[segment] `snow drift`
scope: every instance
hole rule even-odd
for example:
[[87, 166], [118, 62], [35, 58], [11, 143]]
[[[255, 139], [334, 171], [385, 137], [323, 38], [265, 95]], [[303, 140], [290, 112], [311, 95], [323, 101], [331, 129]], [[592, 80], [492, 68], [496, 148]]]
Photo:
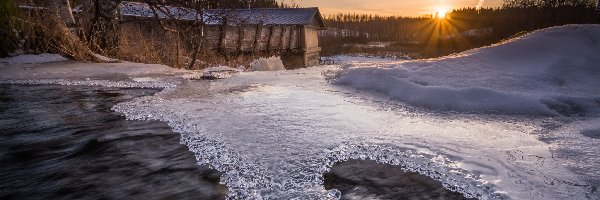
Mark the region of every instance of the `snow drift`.
[[437, 59], [395, 63], [384, 66], [358, 67], [354, 66], [342, 71], [333, 79], [333, 83], [366, 90], [371, 90], [384, 93], [396, 99], [410, 104], [434, 109], [449, 110], [462, 112], [551, 115], [591, 115], [596, 116], [600, 114], [600, 25], [569, 25], [539, 30], [532, 33], [503, 43]]

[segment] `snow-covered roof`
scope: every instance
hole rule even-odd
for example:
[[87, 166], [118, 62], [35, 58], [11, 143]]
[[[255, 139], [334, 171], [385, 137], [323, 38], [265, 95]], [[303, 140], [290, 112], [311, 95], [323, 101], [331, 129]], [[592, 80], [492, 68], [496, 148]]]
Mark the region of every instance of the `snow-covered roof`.
[[325, 28], [318, 8], [290, 8], [282, 9], [268, 8], [264, 9], [241, 9], [231, 10], [231, 12], [224, 12], [220, 10], [208, 10], [208, 13], [227, 15], [228, 23], [255, 24], [278, 25], [311, 25], [315, 19], [318, 27]]
[[[155, 8], [157, 17], [163, 19], [192, 20], [198, 20], [203, 19], [206, 24], [215, 25], [223, 23], [223, 19], [227, 19], [227, 23], [231, 25], [248, 24], [281, 25], [314, 25], [320, 28], [326, 28], [318, 8], [267, 8], [245, 9], [209, 9], [203, 11], [203, 18], [199, 12], [192, 9], [179, 7], [167, 6], [158, 6]], [[119, 11], [122, 16], [144, 17], [155, 18], [155, 13], [149, 5], [145, 3], [123, 1], [119, 7]]]
[[168, 6], [156, 6], [156, 13], [148, 4], [144, 3], [133, 2], [123, 1], [119, 6], [118, 12], [122, 16], [139, 17], [144, 17], [151, 18], [158, 17], [161, 19], [167, 19], [190, 20], [197, 20], [201, 19], [200, 14], [196, 11], [192, 9]]

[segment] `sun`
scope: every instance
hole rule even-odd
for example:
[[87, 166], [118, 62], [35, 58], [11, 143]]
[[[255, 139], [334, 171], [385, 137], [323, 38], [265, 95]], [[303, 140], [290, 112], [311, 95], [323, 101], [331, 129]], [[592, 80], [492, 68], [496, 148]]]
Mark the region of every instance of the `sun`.
[[437, 8], [434, 14], [435, 18], [438, 19], [444, 19], [446, 18], [448, 13], [448, 9], [444, 7], [439, 7], [441, 8]]

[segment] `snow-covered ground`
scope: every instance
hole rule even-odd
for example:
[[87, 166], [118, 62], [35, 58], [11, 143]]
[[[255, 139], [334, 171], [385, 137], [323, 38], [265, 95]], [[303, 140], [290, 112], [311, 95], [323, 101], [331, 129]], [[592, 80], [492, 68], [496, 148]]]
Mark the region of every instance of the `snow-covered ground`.
[[[202, 74], [202, 71], [190, 71], [174, 69], [161, 65], [133, 63], [126, 62], [120, 63], [84, 63], [68, 61], [60, 55], [52, 54], [41, 54], [44, 56], [34, 55], [24, 55], [13, 57], [0, 59], [0, 80], [8, 81], [21, 80], [19, 81], [34, 80], [42, 80], [46, 81], [63, 79], [76, 80], [101, 80], [124, 81], [131, 81], [135, 78], [148, 77], [161, 77], [188, 74]], [[25, 60], [24, 58], [35, 58], [30, 61]], [[62, 61], [56, 61], [60, 58], [65, 59]], [[11, 62], [14, 60], [19, 60], [19, 62]]]
[[228, 186], [231, 199], [336, 199], [340, 192], [324, 190], [322, 176], [334, 163], [352, 159], [367, 159], [401, 166], [405, 169], [427, 175], [443, 182], [446, 187], [480, 199], [599, 199], [600, 174], [599, 143], [600, 122], [598, 117], [600, 76], [598, 67], [600, 26], [582, 26], [568, 26], [542, 30], [504, 44], [472, 51], [451, 57], [428, 61], [356, 60], [345, 56], [343, 66], [321, 66], [307, 69], [267, 72], [243, 72], [231, 78], [214, 81], [189, 80], [202, 72], [190, 72], [171, 69], [163, 66], [128, 63], [110, 64], [63, 63], [29, 64], [0, 64], [0, 83], [41, 83], [144, 87], [161, 87], [166, 89], [157, 94], [122, 103], [112, 108], [133, 120], [158, 120], [167, 122], [196, 156], [199, 163], [206, 163], [224, 173], [220, 181]]
[[0, 59], [0, 63], [13, 64], [29, 64], [41, 63], [56, 62], [65, 61], [69, 60], [67, 59], [62, 56], [55, 54], [41, 54], [37, 55], [20, 55], [12, 57]]
[[382, 58], [377, 56], [355, 55], [336, 55], [338, 56], [324, 57], [321, 59], [333, 61], [335, 64], [342, 65], [363, 66], [375, 66], [379, 65], [383, 66], [391, 64], [398, 63], [399, 59], [386, 58]]
[[477, 49], [440, 59], [416, 61], [365, 67], [363, 64], [344, 71], [335, 78], [334, 84], [346, 85], [361, 89], [379, 91], [406, 103], [430, 108], [463, 112], [554, 115], [591, 115], [598, 116], [600, 109], [600, 27], [587, 25], [571, 25], [562, 27], [540, 30], [528, 35], [494, 46]]

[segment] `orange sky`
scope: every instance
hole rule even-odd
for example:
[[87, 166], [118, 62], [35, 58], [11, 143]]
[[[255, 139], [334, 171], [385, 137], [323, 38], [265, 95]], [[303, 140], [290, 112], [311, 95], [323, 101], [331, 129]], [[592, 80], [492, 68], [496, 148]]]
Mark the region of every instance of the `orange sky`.
[[502, 5], [503, 0], [280, 0], [281, 2], [290, 3], [294, 3], [303, 7], [319, 7], [323, 15], [326, 15], [338, 13], [360, 13], [384, 15], [415, 16], [421, 16], [431, 14], [441, 7], [445, 7], [451, 10], [452, 9], [464, 7], [475, 7], [481, 3], [483, 7], [497, 7]]

